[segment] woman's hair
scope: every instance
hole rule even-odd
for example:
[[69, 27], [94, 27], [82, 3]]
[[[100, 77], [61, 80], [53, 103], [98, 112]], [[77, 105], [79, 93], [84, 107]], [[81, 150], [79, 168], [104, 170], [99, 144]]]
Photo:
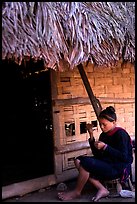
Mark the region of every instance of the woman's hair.
[[117, 117], [115, 112], [115, 108], [111, 106], [108, 107], [100, 112], [99, 116], [100, 120], [102, 118], [103, 120], [103, 118], [108, 120], [108, 121], [112, 122], [117, 120]]

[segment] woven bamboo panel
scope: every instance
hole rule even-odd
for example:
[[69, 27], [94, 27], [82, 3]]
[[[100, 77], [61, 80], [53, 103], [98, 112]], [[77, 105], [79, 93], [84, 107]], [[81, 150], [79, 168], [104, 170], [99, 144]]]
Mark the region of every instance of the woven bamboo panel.
[[78, 105], [67, 106], [61, 107], [63, 106], [58, 107], [60, 108], [59, 122], [60, 134], [60, 144], [62, 145], [69, 144], [75, 142], [87, 141], [89, 137], [88, 133], [87, 132], [84, 128], [85, 128], [86, 123], [90, 123], [94, 121], [97, 123], [96, 131], [94, 131], [94, 135], [96, 139], [97, 138], [99, 134], [99, 129], [97, 119], [92, 107], [90, 106], [92, 105], [82, 105], [78, 104]]
[[62, 159], [63, 157], [63, 171], [70, 169], [75, 168], [74, 159], [76, 157], [80, 155], [91, 155], [91, 151], [90, 153], [88, 149], [84, 149], [82, 150], [76, 151], [63, 154]]

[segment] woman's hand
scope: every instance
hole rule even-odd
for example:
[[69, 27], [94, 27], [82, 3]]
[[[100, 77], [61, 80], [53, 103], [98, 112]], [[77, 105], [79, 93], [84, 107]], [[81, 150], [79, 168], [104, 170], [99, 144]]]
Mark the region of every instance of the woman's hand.
[[104, 148], [106, 144], [104, 142], [98, 141], [96, 141], [95, 140], [94, 145], [98, 150], [99, 148], [99, 150]]
[[90, 138], [92, 141], [93, 139], [93, 128], [92, 124], [88, 124], [90, 123], [86, 124], [87, 131], [89, 132]]

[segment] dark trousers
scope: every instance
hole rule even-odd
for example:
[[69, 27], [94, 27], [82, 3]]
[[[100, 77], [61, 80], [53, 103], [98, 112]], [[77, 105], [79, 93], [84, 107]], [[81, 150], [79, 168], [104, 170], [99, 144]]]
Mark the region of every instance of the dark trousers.
[[113, 163], [109, 163], [105, 161], [98, 159], [93, 156], [79, 156], [76, 158], [80, 160], [80, 164], [85, 170], [89, 172], [91, 177], [96, 179], [103, 180], [110, 180], [115, 179], [120, 177], [121, 175], [122, 170], [118, 171], [115, 167]]

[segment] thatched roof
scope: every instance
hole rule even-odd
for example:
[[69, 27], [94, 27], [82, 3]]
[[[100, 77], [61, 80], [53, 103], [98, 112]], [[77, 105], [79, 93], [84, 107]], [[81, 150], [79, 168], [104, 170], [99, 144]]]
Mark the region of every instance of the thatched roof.
[[33, 58], [37, 61], [39, 59], [43, 59], [45, 66], [54, 69], [64, 70], [65, 66], [72, 69], [79, 64], [84, 62], [89, 61], [98, 65], [110, 65], [120, 59], [134, 63], [135, 59], [135, 2], [2, 2], [2, 59], [12, 59], [20, 65], [23, 59]]

